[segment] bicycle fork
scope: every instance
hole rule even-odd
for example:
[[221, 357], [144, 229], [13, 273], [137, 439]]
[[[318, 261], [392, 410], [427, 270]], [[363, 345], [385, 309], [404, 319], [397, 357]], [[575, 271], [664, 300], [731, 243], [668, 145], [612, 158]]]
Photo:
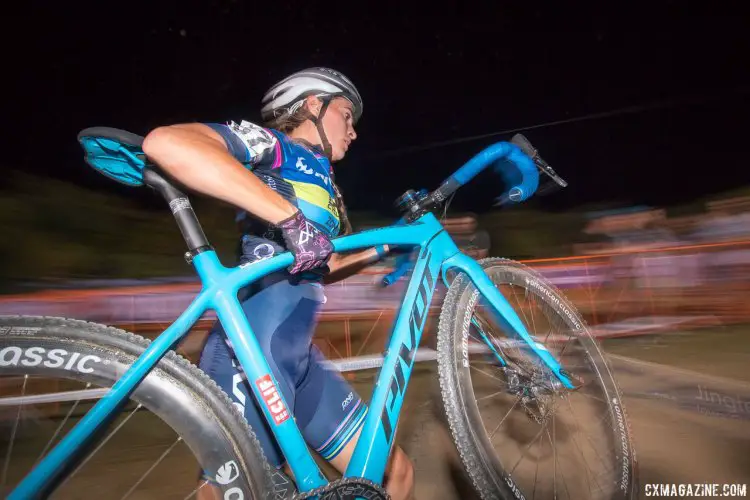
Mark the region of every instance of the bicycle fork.
[[[562, 386], [570, 390], [575, 390], [581, 387], [581, 381], [565, 370], [544, 345], [534, 340], [528, 332], [523, 323], [509, 303], [477, 262], [466, 255], [456, 254], [445, 261], [443, 269], [443, 275], [446, 282], [445, 275], [450, 268], [457, 268], [466, 273], [478, 291], [487, 301], [503, 329], [514, 334], [529, 347], [542, 363], [554, 376]], [[480, 335], [495, 358], [503, 368], [508, 364], [495, 345], [482, 329], [476, 320], [472, 317], [472, 322], [478, 329]]]

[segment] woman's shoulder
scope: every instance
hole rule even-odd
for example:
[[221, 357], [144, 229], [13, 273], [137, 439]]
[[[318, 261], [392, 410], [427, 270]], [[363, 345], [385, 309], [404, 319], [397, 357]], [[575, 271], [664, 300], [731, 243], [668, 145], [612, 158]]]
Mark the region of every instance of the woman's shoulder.
[[224, 123], [204, 123], [218, 133], [225, 140], [230, 151], [239, 161], [244, 162], [256, 163], [273, 152], [281, 139], [277, 132], [248, 121], [243, 120], [240, 122], [228, 121]]

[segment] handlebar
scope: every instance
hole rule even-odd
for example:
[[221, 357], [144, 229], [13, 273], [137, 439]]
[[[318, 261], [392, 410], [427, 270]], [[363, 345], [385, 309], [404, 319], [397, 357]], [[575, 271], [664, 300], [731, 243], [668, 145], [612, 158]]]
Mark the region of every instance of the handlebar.
[[[459, 188], [468, 182], [485, 169], [490, 166], [503, 177], [504, 182], [511, 187], [497, 199], [498, 204], [522, 202], [532, 196], [539, 187], [539, 175], [540, 171], [548, 176], [560, 187], [566, 187], [567, 183], [539, 156], [538, 152], [522, 134], [516, 134], [510, 142], [499, 142], [486, 148], [472, 158], [449, 177], [432, 193], [407, 191], [398, 201], [406, 213], [396, 224], [401, 224], [414, 220], [426, 211], [430, 210], [440, 205]], [[389, 286], [406, 274], [412, 265], [410, 254], [403, 254], [396, 259], [394, 270], [382, 279], [383, 286]]]
[[[475, 156], [442, 183], [439, 188], [432, 193], [431, 197], [436, 201], [441, 202], [489, 166], [493, 165], [507, 183], [512, 184], [511, 188], [504, 194], [510, 201], [517, 202], [524, 201], [534, 194], [538, 186], [539, 180], [539, 171], [533, 160], [523, 152], [519, 146], [506, 142], [499, 142], [488, 147]], [[511, 164], [516, 166], [517, 171], [510, 169]], [[519, 171], [521, 181], [517, 183]]]

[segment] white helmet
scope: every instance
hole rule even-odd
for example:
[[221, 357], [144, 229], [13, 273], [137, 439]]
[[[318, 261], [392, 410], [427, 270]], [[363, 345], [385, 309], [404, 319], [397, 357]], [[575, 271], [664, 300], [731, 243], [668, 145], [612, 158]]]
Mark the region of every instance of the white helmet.
[[263, 97], [261, 113], [264, 121], [294, 113], [302, 106], [306, 97], [313, 95], [320, 97], [344, 97], [352, 103], [355, 124], [362, 114], [363, 103], [360, 95], [353, 83], [344, 75], [332, 69], [321, 67], [307, 69], [294, 73], [271, 87]]

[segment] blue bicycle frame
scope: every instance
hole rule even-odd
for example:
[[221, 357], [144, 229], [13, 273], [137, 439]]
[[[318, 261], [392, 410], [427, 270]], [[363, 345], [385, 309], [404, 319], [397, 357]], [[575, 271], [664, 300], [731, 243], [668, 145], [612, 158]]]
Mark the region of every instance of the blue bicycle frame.
[[[325, 485], [327, 481], [315, 462], [293, 418], [289, 418], [288, 408], [280, 390], [276, 390], [282, 404], [266, 405], [262, 394], [273, 385], [278, 386], [237, 298], [238, 290], [271, 273], [285, 269], [294, 262], [290, 252], [235, 268], [224, 268], [213, 249], [195, 255], [193, 263], [203, 285], [201, 292], [175, 322], [156, 338], [109, 391], [23, 480], [9, 496], [11, 500], [33, 498], [50, 485], [89, 440], [97, 429], [111, 416], [168, 351], [176, 346], [208, 308], [216, 311], [263, 412], [295, 477], [301, 492]], [[398, 313], [360, 437], [344, 476], [365, 478], [381, 484], [391, 449], [401, 408], [437, 281], [440, 277], [448, 285], [446, 273], [452, 269], [466, 274], [506, 329], [523, 340], [565, 387], [572, 389], [574, 385], [555, 358], [529, 335], [523, 323], [477, 262], [462, 253], [434, 215], [428, 212], [413, 221], [333, 239], [335, 252], [344, 252], [386, 244], [418, 247], [419, 251], [407, 289]], [[478, 155], [451, 179], [463, 184], [491, 162], [519, 150], [507, 147], [477, 161]], [[519, 199], [531, 196], [527, 190]]]

